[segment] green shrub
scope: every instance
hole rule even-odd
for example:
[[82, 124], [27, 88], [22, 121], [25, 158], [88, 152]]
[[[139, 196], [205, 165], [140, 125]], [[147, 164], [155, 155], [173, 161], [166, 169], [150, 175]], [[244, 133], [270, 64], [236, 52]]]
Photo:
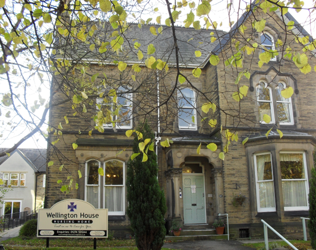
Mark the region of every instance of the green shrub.
[[37, 219], [34, 219], [30, 220], [25, 223], [24, 224], [21, 228], [19, 233], [19, 237], [20, 236], [35, 237], [37, 233]]

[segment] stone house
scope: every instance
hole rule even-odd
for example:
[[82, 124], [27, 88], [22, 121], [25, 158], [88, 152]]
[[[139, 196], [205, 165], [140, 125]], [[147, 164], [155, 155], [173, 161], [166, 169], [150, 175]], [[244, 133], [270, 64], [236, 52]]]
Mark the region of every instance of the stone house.
[[[34, 212], [38, 209], [44, 207], [46, 176], [46, 149], [17, 149], [10, 154], [10, 157], [6, 156], [0, 158], [0, 172], [1, 178], [4, 182], [1, 188], [8, 189], [10, 190], [1, 198], [2, 205], [1, 203], [0, 215], [11, 214], [25, 211]], [[5, 152], [3, 147], [0, 151]]]
[[[91, 75], [99, 72], [98, 80], [110, 79], [116, 83], [116, 90], [123, 115], [119, 120], [120, 113], [113, 115], [119, 122], [113, 124], [105, 122], [101, 132], [95, 128], [97, 118], [91, 116], [109, 104], [103, 105], [97, 93], [84, 118], [73, 112], [74, 106], [65, 100], [70, 99], [56, 83], [52, 88], [52, 104], [59, 102], [64, 104], [52, 108], [50, 115], [50, 125], [53, 129], [49, 139], [51, 143], [59, 139], [57, 129], [62, 122], [62, 140], [48, 147], [48, 161], [60, 162], [64, 168], [53, 167], [47, 168], [46, 206], [50, 207], [59, 200], [70, 198], [84, 199], [96, 207], [109, 209], [109, 228], [122, 236], [129, 232], [129, 222], [126, 213], [126, 164], [132, 153], [131, 140], [125, 136], [126, 130], [135, 129], [139, 123], [147, 119], [156, 135], [159, 171], [158, 180], [166, 196], [168, 210], [165, 216], [167, 221], [180, 220], [187, 226], [203, 225], [208, 228], [219, 214], [229, 214], [231, 238], [248, 237], [262, 237], [262, 218], [287, 237], [297, 237], [302, 231], [300, 216], [308, 216], [308, 199], [310, 171], [313, 166], [313, 155], [316, 131], [313, 125], [316, 101], [311, 95], [316, 89], [313, 83], [315, 73], [303, 74], [292, 61], [278, 54], [260, 68], [258, 64], [261, 48], [250, 55], [243, 51], [243, 69], [231, 66], [225, 66], [223, 62], [232, 57], [239, 47], [248, 43], [248, 37], [270, 49], [278, 50], [277, 41], [286, 39], [296, 51], [302, 51], [303, 45], [293, 43], [295, 36], [309, 36], [289, 13], [285, 14], [286, 22], [294, 20], [296, 27], [290, 32], [285, 33], [280, 15], [276, 13], [266, 14], [258, 9], [256, 18], [264, 17], [267, 21], [263, 32], [257, 32], [251, 27], [254, 19], [250, 12], [245, 13], [228, 33], [216, 30], [197, 30], [177, 27], [180, 70], [192, 84], [187, 81], [178, 88], [174, 88], [176, 71], [172, 66], [176, 61], [174, 54], [168, 52], [174, 45], [171, 29], [164, 26], [161, 36], [152, 41], [148, 26], [144, 25], [140, 28], [133, 24], [125, 35], [131, 40], [137, 41], [144, 46], [152, 43], [157, 47], [156, 58], [168, 58], [169, 71], [152, 70], [141, 63], [142, 73], [132, 80], [132, 66], [139, 62], [133, 49], [126, 53], [129, 71], [121, 72], [100, 54], [87, 58]], [[248, 69], [251, 78], [241, 77], [239, 86], [246, 85], [249, 89], [247, 96], [237, 103], [231, 96], [236, 90], [235, 78], [244, 69]], [[68, 50], [56, 59], [76, 58], [85, 48]], [[67, 176], [78, 185], [78, 189], [72, 188], [61, 194], [59, 189], [67, 180]], [[206, 114], [201, 111], [202, 104], [210, 101], [216, 104], [216, 111]], [[280, 93], [290, 86], [295, 91], [291, 98], [284, 99]], [[174, 142], [167, 148], [159, 147], [159, 141], [167, 138]], [[222, 60], [215, 67], [209, 63], [211, 53]], [[192, 77], [192, 69], [201, 68], [201, 77]], [[306, 52], [309, 56], [309, 63], [314, 66], [316, 61], [311, 52]], [[217, 150], [213, 152], [206, 147], [210, 143], [217, 144]], [[228, 148], [224, 161], [219, 158], [219, 153]], [[213, 128], [208, 125], [209, 119], [216, 119], [217, 123]], [[194, 53], [197, 47], [202, 51], [202, 57], [196, 57]], [[246, 199], [239, 205], [235, 196], [242, 196]], [[98, 175], [98, 168], [104, 168], [104, 177]], [[210, 34], [218, 39], [209, 44]], [[248, 28], [242, 33], [238, 28], [242, 25]], [[271, 121], [267, 123], [264, 114], [271, 116]], [[79, 146], [75, 151], [72, 147], [73, 142]], [[82, 172], [83, 178], [77, 176], [78, 169]], [[69, 124], [64, 121], [64, 115], [68, 116]], [[276, 129], [283, 131], [282, 139]], [[197, 148], [201, 143], [201, 149], [198, 155]], [[268, 138], [265, 133], [271, 128]], [[245, 145], [240, 142], [247, 138]], [[235, 142], [231, 138], [233, 132]], [[107, 74], [102, 78], [101, 73]]]

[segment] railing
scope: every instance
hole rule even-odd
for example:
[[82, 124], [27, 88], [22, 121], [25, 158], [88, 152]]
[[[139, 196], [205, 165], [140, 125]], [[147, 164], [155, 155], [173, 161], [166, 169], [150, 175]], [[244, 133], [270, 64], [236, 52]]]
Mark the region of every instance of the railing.
[[310, 218], [302, 217], [301, 216], [303, 227], [304, 241], [307, 241], [307, 237], [306, 226], [306, 221], [307, 219], [310, 220]]
[[287, 240], [273, 228], [267, 223], [263, 220], [260, 221], [263, 223], [264, 231], [264, 235], [265, 249], [268, 250], [269, 250], [268, 235], [268, 228], [269, 228], [278, 236], [290, 246], [295, 250], [299, 250]]
[[17, 227], [23, 224], [27, 221], [32, 219], [36, 219], [37, 217], [37, 213], [35, 213], [27, 211], [22, 211], [24, 212], [15, 213], [4, 215], [0, 217], [0, 227], [2, 228], [2, 232], [3, 231], [16, 227]]
[[226, 218], [226, 230], [227, 234], [225, 235], [227, 235], [227, 239], [229, 242], [229, 223], [228, 214], [227, 213], [223, 214], [220, 214], [219, 212], [218, 217], [221, 217], [225, 216]]

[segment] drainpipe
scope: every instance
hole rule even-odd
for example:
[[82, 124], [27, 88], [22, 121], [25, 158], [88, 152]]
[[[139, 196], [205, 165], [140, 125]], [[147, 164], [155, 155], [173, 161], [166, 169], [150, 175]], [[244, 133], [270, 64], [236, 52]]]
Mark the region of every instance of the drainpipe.
[[[155, 138], [156, 150], [156, 154], [157, 160], [156, 158], [158, 168], [159, 168], [158, 155], [158, 149], [159, 141], [161, 140], [160, 133], [160, 106], [159, 108], [160, 103], [159, 80], [158, 71], [156, 71], [157, 90], [157, 127], [158, 131], [155, 131]], [[158, 180], [158, 176], [157, 174], [157, 178]]]

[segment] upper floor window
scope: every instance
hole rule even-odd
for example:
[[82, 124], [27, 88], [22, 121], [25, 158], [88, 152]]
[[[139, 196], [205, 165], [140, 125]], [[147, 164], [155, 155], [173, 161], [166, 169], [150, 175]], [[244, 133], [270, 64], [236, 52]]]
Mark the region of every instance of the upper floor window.
[[[265, 48], [262, 49], [262, 53], [263, 52], [271, 50], [275, 50], [274, 40], [272, 35], [266, 32], [263, 32], [260, 36], [260, 38], [261, 46]], [[276, 57], [272, 57], [274, 58], [271, 58], [271, 61], [276, 61]]]
[[183, 88], [178, 91], [178, 115], [179, 129], [182, 130], [196, 130], [197, 128], [196, 113], [196, 95], [195, 93], [192, 89], [188, 88]]
[[254, 161], [256, 180], [256, 192], [258, 212], [269, 212], [276, 211], [276, 199], [274, 186], [276, 180], [280, 180], [282, 185], [281, 189], [282, 189], [283, 199], [284, 211], [305, 210], [309, 210], [308, 199], [308, 183], [305, 153], [301, 152], [280, 152], [279, 155], [280, 162], [279, 163], [281, 176], [274, 177], [272, 173], [279, 173], [279, 171], [273, 171], [272, 157], [271, 153], [262, 153], [254, 155]]
[[276, 84], [275, 88], [271, 88], [266, 82], [262, 81], [256, 86], [256, 92], [258, 108], [260, 120], [261, 123], [265, 123], [263, 117], [265, 114], [270, 116], [271, 118], [270, 124], [274, 124], [278, 121], [280, 125], [293, 125], [294, 123], [293, 112], [291, 98], [286, 99], [281, 95], [281, 91], [287, 87], [285, 83], [281, 82]]
[[130, 93], [130, 90], [121, 86], [117, 91], [117, 96], [116, 103], [114, 103], [112, 98], [108, 103], [104, 103], [103, 98], [97, 98], [96, 102], [97, 104], [97, 108], [102, 110], [104, 117], [110, 118], [107, 123], [104, 124], [104, 128], [112, 128], [114, 127], [118, 129], [128, 129], [132, 128], [132, 93]]
[[3, 173], [3, 185], [6, 187], [10, 186], [13, 187], [24, 187], [26, 184], [26, 174], [24, 173]]
[[[93, 205], [97, 208], [108, 208], [108, 215], [125, 215], [125, 163], [121, 161], [117, 160], [112, 160], [106, 161], [101, 167], [101, 162], [95, 160], [91, 160], [86, 162], [85, 177], [85, 201], [87, 201]], [[97, 170], [102, 167], [105, 174], [102, 179]]]

